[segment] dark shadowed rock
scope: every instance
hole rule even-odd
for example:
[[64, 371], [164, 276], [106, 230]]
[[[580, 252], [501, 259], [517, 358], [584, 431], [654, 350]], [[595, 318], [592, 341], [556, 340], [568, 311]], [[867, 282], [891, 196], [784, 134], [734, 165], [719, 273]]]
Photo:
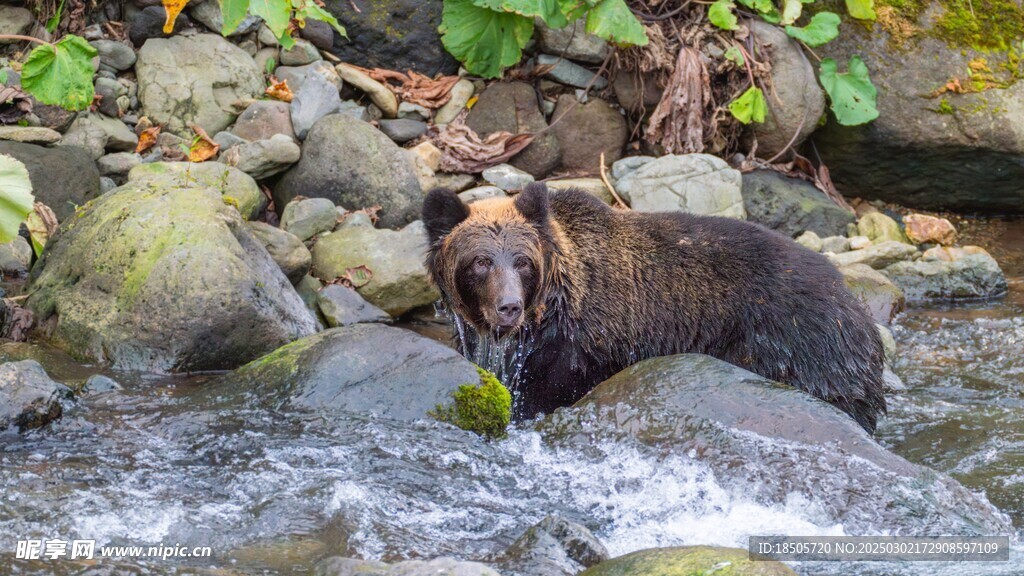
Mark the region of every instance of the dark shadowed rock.
[[[536, 133], [546, 128], [547, 123], [538, 106], [536, 93], [531, 85], [521, 82], [500, 82], [491, 85], [481, 93], [478, 100], [466, 117], [466, 124], [483, 137], [493, 132], [506, 131], [514, 134], [521, 133]], [[547, 132], [537, 138], [521, 152], [514, 157], [509, 163], [539, 178], [545, 177], [561, 163], [561, 148], [555, 133]]]
[[558, 100], [552, 119], [555, 123], [553, 129], [557, 137], [562, 154], [562, 170], [573, 173], [583, 173], [598, 174], [600, 169], [600, 157], [603, 152], [606, 164], [610, 165], [621, 157], [628, 137], [627, 125], [624, 116], [606, 102], [597, 98], [591, 98], [585, 103], [578, 103], [574, 95], [561, 95]]
[[603, 544], [585, 527], [557, 515], [550, 515], [530, 528], [493, 562], [504, 573], [510, 573], [522, 576], [574, 576], [584, 569], [597, 565], [609, 559], [609, 553]]
[[31, 144], [0, 141], [0, 154], [6, 154], [22, 162], [28, 170], [36, 200], [49, 206], [61, 221], [73, 214], [76, 206], [83, 205], [100, 194], [100, 175], [88, 152], [83, 148], [72, 146], [49, 148]]
[[0, 364], [0, 432], [14, 426], [20, 431], [41, 427], [61, 416], [62, 412], [61, 399], [71, 395], [71, 390], [65, 386], [51, 380], [39, 363], [33, 360], [26, 360]]
[[164, 34], [163, 29], [166, 19], [166, 11], [162, 5], [149, 6], [137, 13], [130, 23], [129, 28], [129, 36], [134, 45], [138, 47], [143, 45], [147, 39], [171, 36], [189, 27], [190, 21], [187, 15], [183, 13], [179, 14], [175, 21], [172, 34]]
[[811, 231], [823, 238], [845, 233], [847, 224], [855, 222], [855, 216], [835, 203], [810, 183], [799, 179], [788, 177], [773, 171], [758, 170], [743, 174], [743, 185], [742, 192], [747, 218], [790, 237], [795, 237], [803, 232]]

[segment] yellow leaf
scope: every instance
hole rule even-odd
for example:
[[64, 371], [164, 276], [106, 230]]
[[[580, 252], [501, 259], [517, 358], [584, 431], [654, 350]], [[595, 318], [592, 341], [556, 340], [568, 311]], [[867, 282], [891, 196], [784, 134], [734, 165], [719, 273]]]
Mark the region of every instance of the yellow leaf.
[[171, 34], [173, 31], [175, 22], [178, 15], [189, 1], [190, 0], [161, 0], [166, 12], [166, 18], [163, 30], [163, 34]]
[[220, 145], [214, 142], [201, 127], [190, 123], [189, 126], [196, 135], [189, 150], [188, 159], [191, 162], [202, 162], [214, 157], [219, 151]]
[[468, 109], [472, 109], [472, 108], [476, 103], [479, 98], [478, 96], [473, 96], [467, 101], [466, 108]]
[[136, 153], [141, 153], [146, 151], [156, 144], [157, 138], [161, 130], [161, 126], [157, 125], [143, 130], [139, 135], [138, 145], [135, 150]]
[[275, 77], [271, 76], [271, 85], [265, 90], [265, 94], [270, 97], [285, 102], [291, 102], [293, 99], [293, 94], [288, 85], [286, 80], [280, 81]]

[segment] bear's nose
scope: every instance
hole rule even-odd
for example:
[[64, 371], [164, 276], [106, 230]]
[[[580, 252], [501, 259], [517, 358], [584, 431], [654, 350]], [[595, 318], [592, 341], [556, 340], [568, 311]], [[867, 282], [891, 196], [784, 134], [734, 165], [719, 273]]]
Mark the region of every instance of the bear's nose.
[[522, 301], [518, 299], [509, 299], [501, 302], [497, 307], [497, 311], [500, 325], [509, 326], [515, 323], [521, 315], [523, 310]]

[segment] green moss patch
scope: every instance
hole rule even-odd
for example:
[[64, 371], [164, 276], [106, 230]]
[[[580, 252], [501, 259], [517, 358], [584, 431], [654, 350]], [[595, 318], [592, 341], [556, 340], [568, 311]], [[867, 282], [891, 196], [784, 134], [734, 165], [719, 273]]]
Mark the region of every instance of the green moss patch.
[[429, 414], [436, 419], [478, 434], [489, 439], [504, 438], [511, 419], [511, 394], [492, 373], [477, 367], [480, 380], [479, 385], [463, 384], [453, 393], [453, 403], [445, 406], [439, 405]]
[[[1004, 52], [1020, 47], [1020, 42], [1024, 37], [1024, 9], [1013, 0], [939, 0], [943, 11], [926, 33], [942, 39], [952, 46], [964, 47], [987, 52]], [[895, 36], [911, 36], [919, 31], [902, 29], [915, 23], [930, 4], [929, 0], [878, 0], [878, 7], [891, 9], [892, 15], [883, 10], [884, 16], [880, 17], [881, 23]]]

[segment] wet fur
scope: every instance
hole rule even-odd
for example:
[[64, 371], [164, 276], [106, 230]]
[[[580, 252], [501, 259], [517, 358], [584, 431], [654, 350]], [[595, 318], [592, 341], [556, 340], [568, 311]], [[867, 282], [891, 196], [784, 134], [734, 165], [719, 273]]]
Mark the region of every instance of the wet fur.
[[[631, 364], [650, 357], [689, 352], [706, 354], [742, 367], [770, 379], [791, 384], [839, 407], [871, 433], [885, 408], [882, 379], [882, 344], [873, 321], [846, 288], [840, 274], [824, 257], [758, 225], [737, 220], [676, 213], [617, 212], [585, 192], [571, 189], [549, 193], [539, 185], [530, 187], [517, 198], [487, 201], [459, 208], [437, 191], [425, 202], [424, 219], [433, 240], [426, 264], [450, 309], [465, 316], [472, 313], [459, 296], [458, 258], [473, 249], [469, 239], [502, 226], [531, 227], [537, 237], [523, 240], [538, 247], [539, 280], [526, 309], [527, 330], [519, 332], [529, 350], [518, 383], [517, 415], [524, 418], [576, 402], [597, 384]], [[464, 353], [472, 357], [481, 340], [492, 337], [485, 333], [468, 337]]]

